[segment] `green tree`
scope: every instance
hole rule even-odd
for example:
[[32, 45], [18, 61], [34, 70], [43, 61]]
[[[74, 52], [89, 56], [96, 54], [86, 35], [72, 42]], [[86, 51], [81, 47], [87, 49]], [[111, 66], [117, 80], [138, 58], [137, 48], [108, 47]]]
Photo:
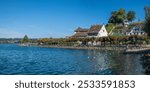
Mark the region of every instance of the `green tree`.
[[113, 23], [108, 23], [106, 26], [107, 33], [108, 31], [109, 33], [112, 32], [112, 31], [114, 28], [115, 27]]
[[116, 19], [117, 21], [117, 11], [112, 11], [111, 13], [111, 17], [109, 19], [108, 23], [111, 23], [116, 24], [117, 23]]
[[126, 13], [125, 9], [119, 9], [118, 11], [114, 11], [111, 13], [111, 17], [109, 19], [108, 23], [112, 23], [116, 25], [116, 24], [120, 24], [123, 23], [124, 18], [125, 19], [129, 19], [127, 20], [132, 22], [135, 18], [136, 13], [133, 11], [129, 11], [126, 15]]
[[25, 43], [29, 42], [29, 39], [27, 35], [25, 35], [21, 42], [24, 43]]
[[149, 17], [150, 15], [150, 7], [146, 7], [144, 8], [145, 12], [145, 18]]
[[147, 32], [147, 33], [150, 37], [150, 7], [146, 7], [144, 8], [145, 10], [145, 20], [144, 31]]
[[144, 30], [150, 37], [150, 16], [148, 18], [147, 16], [145, 23]]
[[123, 9], [119, 9], [118, 11], [114, 11], [111, 13], [111, 17], [109, 19], [108, 23], [112, 23], [116, 25], [117, 24], [119, 24], [123, 22], [123, 21], [126, 17], [126, 11]]
[[127, 13], [127, 17], [128, 21], [132, 22], [135, 18], [136, 13], [134, 11], [130, 11]]
[[119, 9], [117, 16], [117, 21], [118, 23], [122, 23], [123, 21], [126, 17], [126, 13], [125, 9]]

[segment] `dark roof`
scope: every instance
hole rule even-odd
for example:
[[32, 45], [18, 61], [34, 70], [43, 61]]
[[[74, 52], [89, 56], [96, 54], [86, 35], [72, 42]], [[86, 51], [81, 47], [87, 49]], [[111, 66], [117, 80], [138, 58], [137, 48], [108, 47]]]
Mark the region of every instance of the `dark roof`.
[[143, 25], [145, 23], [141, 21], [142, 22], [133, 22], [129, 25]]
[[86, 37], [87, 35], [87, 31], [88, 33], [89, 29], [78, 27], [75, 31], [76, 33], [71, 37], [80, 37], [78, 38], [82, 37]]
[[87, 32], [78, 32], [71, 37], [86, 37], [87, 36]]
[[87, 32], [89, 29], [79, 27], [74, 31], [77, 32]]
[[136, 22], [138, 23], [133, 23], [129, 25], [129, 28], [138, 27], [143, 28], [144, 24], [143, 22]]
[[103, 25], [92, 25], [90, 28], [90, 29], [83, 28], [79, 27], [75, 30], [76, 34], [75, 34], [71, 37], [87, 37], [88, 35], [93, 36], [93, 35], [97, 35], [98, 33], [101, 29]]
[[98, 33], [101, 29], [103, 25], [92, 25], [89, 30], [88, 34], [94, 34]]

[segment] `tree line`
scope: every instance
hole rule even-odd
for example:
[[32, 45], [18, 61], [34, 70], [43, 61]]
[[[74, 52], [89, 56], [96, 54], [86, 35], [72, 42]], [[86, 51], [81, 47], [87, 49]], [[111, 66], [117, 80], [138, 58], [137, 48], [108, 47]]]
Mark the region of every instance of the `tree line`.
[[136, 14], [135, 11], [128, 11], [127, 13], [125, 9], [120, 9], [117, 11], [112, 11], [111, 14], [110, 19], [109, 17], [108, 23], [111, 23], [115, 25], [118, 24], [123, 23], [123, 20], [127, 19], [130, 23], [131, 22], [136, 18]]
[[125, 9], [122, 8], [117, 11], [112, 11], [109, 19], [107, 25], [106, 23], [106, 28], [108, 32], [114, 31], [112, 30], [114, 29], [116, 25], [122, 24], [124, 20], [128, 20], [130, 22], [134, 21], [134, 20], [136, 17], [136, 12], [131, 10], [127, 12]]

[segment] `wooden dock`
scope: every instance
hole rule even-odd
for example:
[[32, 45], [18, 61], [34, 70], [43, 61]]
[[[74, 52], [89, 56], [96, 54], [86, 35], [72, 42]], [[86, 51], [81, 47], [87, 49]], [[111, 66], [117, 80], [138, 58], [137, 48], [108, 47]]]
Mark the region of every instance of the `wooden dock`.
[[150, 48], [134, 48], [130, 49], [127, 49], [123, 52], [126, 54], [144, 54], [149, 53], [150, 49]]

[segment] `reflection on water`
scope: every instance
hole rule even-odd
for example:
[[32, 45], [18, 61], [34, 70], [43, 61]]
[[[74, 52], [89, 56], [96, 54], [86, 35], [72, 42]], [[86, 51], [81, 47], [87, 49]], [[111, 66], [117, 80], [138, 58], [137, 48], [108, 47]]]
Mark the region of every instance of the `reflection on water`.
[[144, 74], [144, 70], [141, 64], [141, 60], [140, 59], [141, 55], [135, 54], [137, 55], [131, 54], [127, 54], [125, 55], [118, 51], [110, 51], [102, 50], [104, 51], [94, 50], [81, 50], [69, 49], [49, 48], [29, 47], [23, 47], [12, 44], [1, 44], [0, 47], [0, 74], [91, 74], [95, 75], [104, 74], [108, 75], [111, 74], [138, 74]]

